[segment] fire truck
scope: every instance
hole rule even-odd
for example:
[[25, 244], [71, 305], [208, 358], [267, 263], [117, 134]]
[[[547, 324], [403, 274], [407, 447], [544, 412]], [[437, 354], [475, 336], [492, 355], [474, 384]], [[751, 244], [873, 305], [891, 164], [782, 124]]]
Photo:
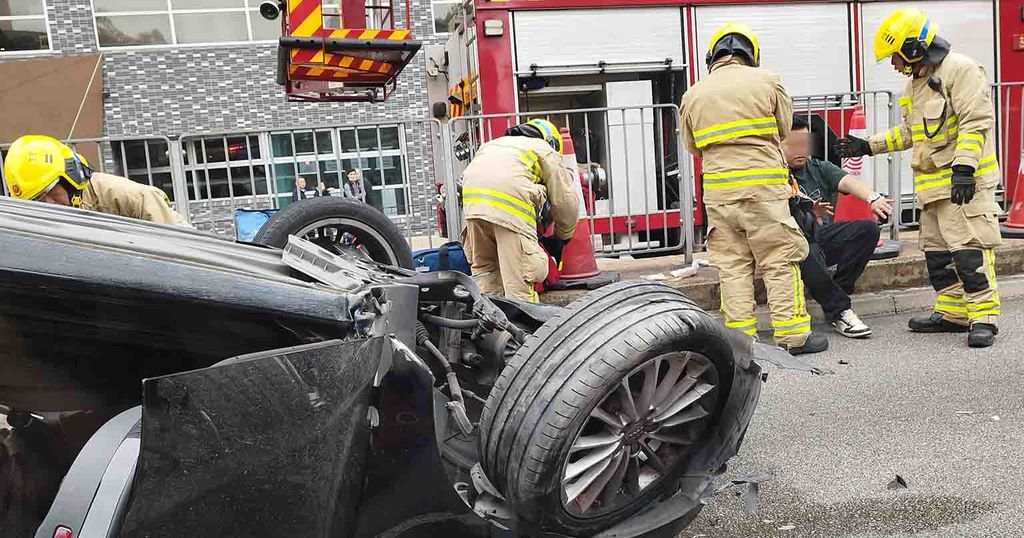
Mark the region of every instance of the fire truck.
[[[546, 111], [587, 110], [580, 114], [553, 114], [548, 118], [572, 133], [595, 236], [628, 235], [664, 246], [676, 244], [682, 227], [703, 225], [698, 163], [680, 151], [672, 133], [678, 123], [666, 114], [639, 114], [641, 136], [616, 136], [614, 108], [631, 106], [646, 111], [678, 104], [684, 91], [706, 74], [704, 57], [712, 32], [727, 21], [748, 23], [759, 36], [763, 67], [781, 74], [791, 96], [808, 96], [803, 102], [826, 121], [834, 136], [845, 134], [855, 109], [867, 107], [868, 131], [885, 128], [905, 81], [887, 62], [875, 64], [872, 51], [875, 28], [896, 7], [911, 5], [926, 10], [955, 49], [982, 62], [992, 83], [1024, 81], [1024, 9], [1018, 0], [935, 0], [911, 2], [746, 1], [707, 0], [697, 3], [680, 0], [469, 0], [450, 21], [450, 36], [444, 45], [424, 47], [432, 114], [450, 127], [450, 140], [437, 149], [435, 167], [457, 178], [478, 145], [502, 134], [508, 124]], [[1020, 164], [1021, 91], [998, 87], [993, 89], [1000, 121], [1002, 164], [1007, 178], [1015, 177]], [[891, 167], [867, 165], [864, 174], [884, 193], [892, 170], [900, 175], [905, 221], [913, 221], [913, 192], [908, 157]], [[681, 191], [694, 189], [693, 223], [684, 222], [680, 209]], [[866, 99], [866, 92], [892, 92], [894, 99]], [[610, 193], [619, 193], [619, 203], [600, 202]], [[438, 180], [441, 195], [453, 192]], [[639, 166], [654, 173], [635, 173]]]

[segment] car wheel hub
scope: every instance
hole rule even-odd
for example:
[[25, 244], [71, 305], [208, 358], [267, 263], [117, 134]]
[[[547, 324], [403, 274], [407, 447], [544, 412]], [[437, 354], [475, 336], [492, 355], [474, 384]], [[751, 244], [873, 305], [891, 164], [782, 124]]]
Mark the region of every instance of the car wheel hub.
[[687, 456], [699, 441], [711, 419], [711, 413], [716, 408], [718, 377], [716, 368], [705, 356], [691, 352], [675, 352], [650, 359], [625, 376], [615, 388], [610, 390], [590, 415], [574, 441], [562, 472], [562, 494], [564, 506], [571, 514], [581, 517], [594, 517], [629, 504], [670, 473], [679, 461]]

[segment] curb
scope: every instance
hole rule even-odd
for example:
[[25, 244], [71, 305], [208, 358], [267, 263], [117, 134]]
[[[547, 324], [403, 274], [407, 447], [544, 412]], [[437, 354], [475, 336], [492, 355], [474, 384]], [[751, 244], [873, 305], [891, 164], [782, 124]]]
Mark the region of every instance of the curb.
[[[862, 318], [869, 318], [929, 310], [934, 306], [935, 292], [931, 287], [923, 287], [852, 296], [852, 309]], [[1000, 277], [998, 290], [1001, 301], [1024, 298], [1024, 275]], [[766, 306], [760, 305], [755, 312], [758, 322], [758, 331], [771, 331], [770, 312]], [[819, 305], [813, 303], [808, 305], [808, 310], [815, 324], [823, 324], [827, 322]], [[711, 316], [720, 322], [722, 318], [720, 313], [714, 312]]]

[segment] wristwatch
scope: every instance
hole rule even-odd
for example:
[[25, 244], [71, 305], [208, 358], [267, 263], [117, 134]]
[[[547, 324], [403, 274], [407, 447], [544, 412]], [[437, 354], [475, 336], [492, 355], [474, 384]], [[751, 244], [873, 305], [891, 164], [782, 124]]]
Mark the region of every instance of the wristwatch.
[[870, 206], [872, 204], [876, 201], [881, 198], [882, 198], [883, 195], [877, 192], [873, 192], [870, 196], [869, 194], [868, 200], [867, 200]]

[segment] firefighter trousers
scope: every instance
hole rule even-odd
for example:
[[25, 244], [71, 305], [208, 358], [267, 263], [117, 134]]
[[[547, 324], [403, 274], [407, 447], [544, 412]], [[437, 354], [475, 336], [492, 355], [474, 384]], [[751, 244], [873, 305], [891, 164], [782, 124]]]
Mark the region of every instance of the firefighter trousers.
[[540, 301], [533, 283], [542, 281], [547, 277], [548, 269], [547, 258], [535, 237], [528, 237], [518, 232], [484, 220], [471, 218], [466, 220], [466, 227], [463, 233], [463, 245], [474, 276], [484, 294], [503, 296], [507, 298], [535, 303]]
[[790, 213], [788, 201], [784, 200], [772, 201], [745, 201], [723, 204], [706, 205], [709, 224], [707, 243], [710, 261], [720, 270], [721, 305], [728, 326], [756, 336], [754, 281], [755, 268], [760, 269], [766, 286], [775, 339], [781, 345], [795, 347], [803, 345], [810, 335], [811, 321], [806, 309], [804, 290], [800, 270], [800, 263], [808, 255], [808, 244]]
[[951, 322], [967, 326], [976, 322], [996, 325], [1000, 310], [1000, 301], [997, 289], [994, 248], [1002, 243], [997, 217], [999, 208], [994, 201], [994, 193], [990, 188], [977, 193], [970, 204], [957, 205], [948, 200], [935, 201], [924, 206], [920, 219], [920, 247], [925, 253], [930, 282], [937, 293], [934, 310]]

